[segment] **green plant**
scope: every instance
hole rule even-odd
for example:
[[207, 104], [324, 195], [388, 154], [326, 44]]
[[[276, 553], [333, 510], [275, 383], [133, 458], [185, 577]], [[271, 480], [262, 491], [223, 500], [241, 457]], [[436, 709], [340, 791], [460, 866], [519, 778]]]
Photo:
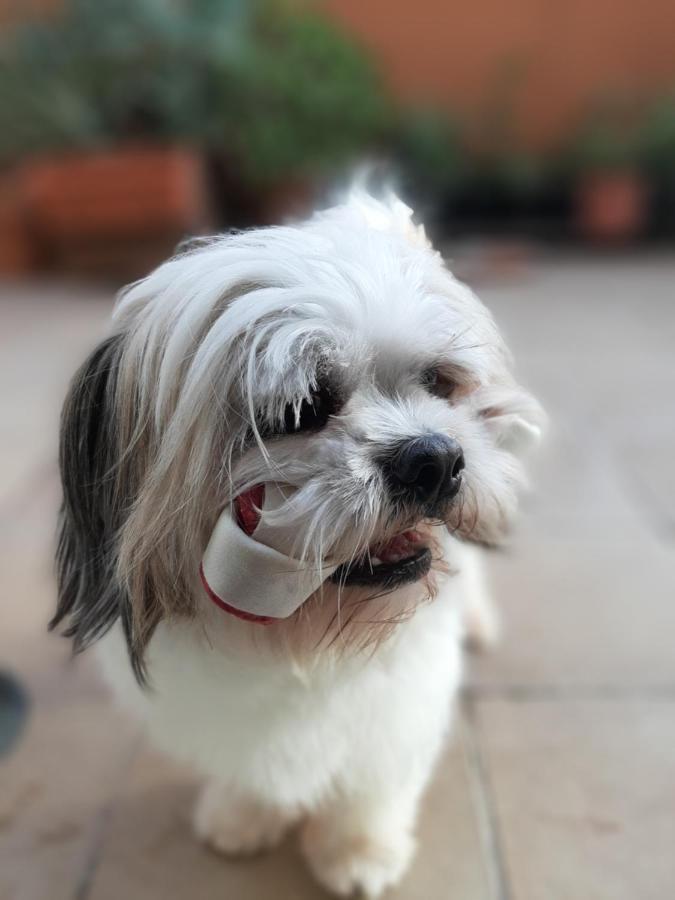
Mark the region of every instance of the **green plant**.
[[246, 42], [251, 20], [250, 5], [240, 0], [68, 0], [62, 12], [47, 19], [28, 22], [5, 32], [0, 47], [0, 160], [8, 161], [27, 154], [64, 149], [79, 149], [134, 138], [207, 140], [211, 129], [215, 131], [212, 114], [213, 84], [219, 80], [221, 71]]
[[347, 164], [377, 141], [389, 117], [389, 108], [377, 74], [367, 54], [332, 22], [315, 12], [300, 8], [289, 11], [269, 3], [263, 4], [254, 28], [255, 37], [223, 75], [219, 101], [224, 143], [233, 142], [243, 171], [253, 182], [265, 184], [306, 174], [319, 174]]
[[639, 168], [642, 158], [642, 107], [636, 99], [619, 94], [613, 94], [600, 100], [593, 105], [563, 152], [562, 165], [573, 173], [596, 171], [612, 171]]
[[443, 194], [457, 185], [465, 171], [466, 162], [459, 129], [447, 114], [431, 108], [414, 107], [401, 111], [395, 124], [391, 142], [397, 161], [407, 179], [411, 181], [414, 187], [426, 193]]
[[69, 0], [61, 14], [48, 20], [27, 23], [6, 33], [0, 47], [0, 163], [35, 153], [87, 148], [135, 139], [190, 142], [234, 158], [249, 181], [265, 184], [303, 172], [320, 172], [344, 164], [377, 139], [388, 114], [386, 99], [367, 54], [329, 20], [298, 5], [246, 0]]
[[641, 153], [645, 168], [657, 179], [673, 179], [675, 175], [675, 93], [669, 93], [657, 98], [647, 109], [641, 131]]

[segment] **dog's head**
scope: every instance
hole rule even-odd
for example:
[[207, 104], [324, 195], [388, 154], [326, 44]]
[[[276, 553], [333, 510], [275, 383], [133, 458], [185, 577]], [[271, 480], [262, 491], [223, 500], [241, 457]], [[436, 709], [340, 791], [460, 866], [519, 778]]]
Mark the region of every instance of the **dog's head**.
[[538, 433], [540, 414], [537, 404], [512, 379], [509, 357], [490, 315], [470, 290], [451, 275], [401, 202], [352, 194], [346, 202], [300, 225], [257, 230], [216, 238], [191, 247], [124, 292], [116, 309], [116, 332], [95, 350], [75, 378], [63, 415], [61, 458], [64, 493], [59, 552], [60, 602], [55, 623], [65, 620], [77, 647], [83, 647], [122, 617], [136, 673], [143, 675], [143, 649], [161, 617], [193, 616], [199, 607], [199, 562], [222, 507], [261, 482], [280, 481], [297, 489], [276, 516], [295, 529], [294, 555], [320, 563], [328, 557], [340, 564], [330, 581], [285, 630], [316, 615], [326, 625], [332, 594], [344, 605], [393, 592], [417, 601], [432, 589], [434, 527], [441, 523], [463, 540], [494, 543], [510, 522], [522, 480], [521, 451]]

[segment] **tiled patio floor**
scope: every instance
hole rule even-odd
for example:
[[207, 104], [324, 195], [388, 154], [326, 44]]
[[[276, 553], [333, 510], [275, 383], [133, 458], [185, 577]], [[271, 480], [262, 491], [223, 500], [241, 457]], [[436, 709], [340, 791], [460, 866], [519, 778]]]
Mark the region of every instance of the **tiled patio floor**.
[[[522, 525], [510, 551], [491, 557], [489, 565], [505, 623], [505, 639], [490, 656], [472, 660], [459, 725], [423, 807], [420, 855], [396, 898], [408, 900], [673, 900], [675, 890], [675, 259], [647, 256], [620, 260], [557, 260], [535, 265], [515, 282], [483, 285], [482, 292], [511, 341], [523, 378], [542, 398], [554, 421], [549, 446], [539, 461], [538, 493], [529, 500]], [[43, 630], [54, 602], [50, 554], [58, 492], [54, 462], [58, 404], [75, 364], [106, 327], [110, 295], [65, 285], [1, 286], [0, 296], [0, 666], [17, 674], [33, 700], [28, 724], [13, 753], [0, 761], [0, 900], [268, 900], [310, 900], [324, 896], [303, 871], [293, 841], [269, 856], [245, 863], [226, 862], [197, 846], [187, 825], [195, 785], [191, 774], [156, 756], [135, 726], [114, 709], [88, 658], [69, 666], [66, 646]]]

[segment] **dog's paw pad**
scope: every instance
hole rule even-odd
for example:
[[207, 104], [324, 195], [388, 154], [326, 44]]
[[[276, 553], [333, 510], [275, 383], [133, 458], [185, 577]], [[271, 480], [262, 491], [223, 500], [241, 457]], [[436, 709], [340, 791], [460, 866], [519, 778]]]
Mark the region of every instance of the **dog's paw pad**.
[[315, 877], [326, 889], [339, 896], [361, 895], [371, 899], [380, 897], [384, 891], [398, 884], [408, 868], [415, 849], [414, 839], [407, 833], [391, 836], [365, 836], [333, 840], [322, 830], [315, 830], [310, 823], [303, 835], [303, 852]]
[[206, 789], [202, 795], [195, 810], [194, 823], [195, 832], [201, 841], [215, 851], [228, 856], [249, 856], [272, 848], [280, 842], [289, 824], [288, 819], [280, 811], [263, 807], [251, 802], [224, 802], [222, 792]]

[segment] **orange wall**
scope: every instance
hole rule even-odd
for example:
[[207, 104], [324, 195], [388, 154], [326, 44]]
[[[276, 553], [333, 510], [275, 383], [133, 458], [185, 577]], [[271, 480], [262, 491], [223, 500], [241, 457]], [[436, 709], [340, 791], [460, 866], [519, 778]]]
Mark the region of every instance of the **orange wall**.
[[0, 0], [0, 25], [24, 20], [31, 17], [46, 12], [51, 12], [61, 5], [61, 0]]
[[529, 144], [547, 144], [563, 134], [588, 102], [608, 87], [650, 92], [660, 88], [675, 87], [675, 0], [472, 0], [461, 3], [439, 0], [324, 0], [326, 6], [376, 52], [389, 81], [399, 96], [409, 99], [425, 98], [441, 102], [451, 109], [471, 114], [484, 107], [488, 96], [505, 83], [506, 73], [515, 65], [523, 73], [516, 94], [516, 108], [522, 135]]

